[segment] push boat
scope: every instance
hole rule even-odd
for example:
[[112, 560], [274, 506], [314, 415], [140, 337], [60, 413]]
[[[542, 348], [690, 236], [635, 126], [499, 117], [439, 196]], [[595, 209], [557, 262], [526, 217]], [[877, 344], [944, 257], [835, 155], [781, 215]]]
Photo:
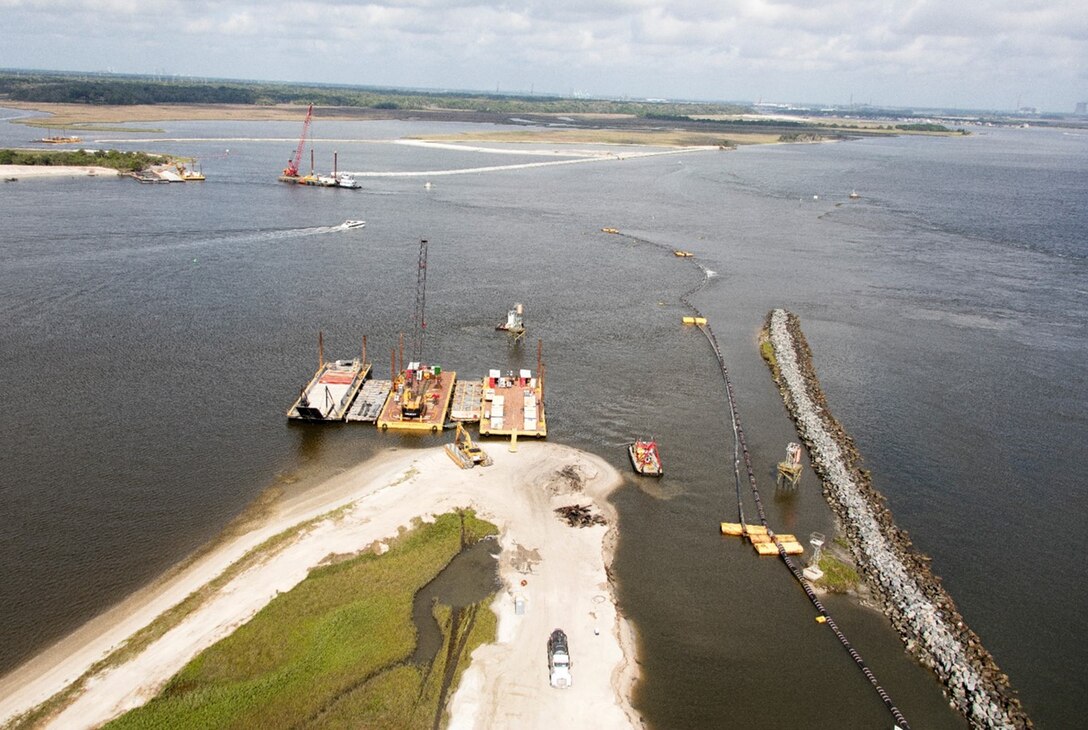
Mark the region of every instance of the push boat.
[[633, 467], [636, 472], [643, 475], [659, 477], [663, 475], [663, 469], [656, 441], [638, 439], [628, 447], [629, 456]]
[[361, 189], [362, 186], [355, 180], [354, 176], [349, 173], [340, 173], [335, 176], [337, 187], [348, 189]]

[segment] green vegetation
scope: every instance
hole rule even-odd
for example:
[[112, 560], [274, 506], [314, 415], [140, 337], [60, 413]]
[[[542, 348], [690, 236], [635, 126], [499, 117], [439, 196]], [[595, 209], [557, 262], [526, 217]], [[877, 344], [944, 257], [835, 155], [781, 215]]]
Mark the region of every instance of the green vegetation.
[[909, 124], [899, 124], [894, 127], [898, 130], [917, 132], [940, 132], [951, 133], [953, 130], [944, 125], [935, 123], [913, 123]]
[[777, 362], [773, 344], [771, 343], [769, 339], [761, 339], [760, 344], [760, 353], [762, 357], [772, 369], [777, 372]]
[[12, 165], [59, 166], [94, 166], [105, 167], [127, 172], [145, 169], [150, 166], [168, 161], [167, 157], [140, 152], [126, 152], [115, 150], [75, 150], [37, 151], [6, 149], [0, 149], [0, 164]]
[[290, 104], [391, 109], [433, 109], [503, 113], [627, 114], [634, 115], [660, 114], [664, 117], [685, 115], [732, 114], [750, 111], [747, 107], [721, 103], [679, 103], [567, 98], [552, 96], [489, 94], [462, 92], [423, 91], [340, 85], [293, 85], [257, 82], [217, 80], [201, 83], [191, 80], [160, 80], [143, 77], [48, 74], [44, 73], [0, 73], [0, 93], [14, 101], [92, 104], [98, 105], [173, 104], [232, 104], [255, 105]]
[[813, 133], [787, 133], [779, 136], [778, 141], [785, 143], [814, 142], [821, 141], [826, 138], [822, 135]]
[[820, 559], [819, 567], [825, 573], [819, 584], [832, 593], [845, 593], [856, 587], [860, 580], [860, 576], [853, 567], [824, 552]]
[[280, 596], [238, 630], [201, 654], [172, 678], [160, 696], [108, 725], [112, 728], [215, 728], [360, 727], [432, 728], [443, 713], [448, 691], [455, 686], [475, 646], [494, 640], [496, 619], [485, 601], [465, 609], [435, 606], [435, 616], [443, 630], [445, 645], [430, 668], [409, 663], [416, 640], [411, 613], [414, 594], [438, 574], [463, 547], [498, 531], [468, 511], [460, 514], [447, 514], [400, 536], [385, 556], [366, 554], [314, 570], [308, 578], [291, 591]]
[[149, 624], [134, 634], [108, 655], [96, 662], [81, 676], [57, 694], [5, 725], [3, 730], [18, 730], [37, 727], [41, 721], [67, 705], [82, 691], [86, 683], [97, 674], [127, 661], [137, 655], [176, 626], [239, 574], [287, 546], [300, 534], [321, 520], [339, 515], [340, 509], [301, 523], [271, 537], [249, 551], [214, 579], [189, 595], [179, 603], [166, 611]]

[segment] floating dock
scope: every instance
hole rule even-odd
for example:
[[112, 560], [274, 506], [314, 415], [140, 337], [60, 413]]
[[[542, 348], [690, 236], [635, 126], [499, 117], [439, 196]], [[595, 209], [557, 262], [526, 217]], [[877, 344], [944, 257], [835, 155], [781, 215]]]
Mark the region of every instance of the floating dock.
[[[401, 372], [392, 384], [392, 390], [377, 420], [377, 426], [382, 430], [427, 431], [436, 433], [444, 428], [446, 415], [450, 404], [456, 378], [456, 372], [442, 370], [437, 366], [421, 366], [417, 363], [410, 363], [408, 369]], [[418, 414], [412, 412], [418, 408]]]
[[288, 418], [309, 421], [342, 421], [346, 413], [370, 372], [371, 366], [357, 358], [352, 360], [340, 360], [324, 363], [302, 391], [299, 397], [287, 412]]
[[365, 382], [345, 416], [345, 420], [351, 422], [376, 422], [380, 415], [391, 390], [392, 381], [387, 379], [370, 379]]
[[749, 540], [758, 554], [762, 556], [778, 555], [778, 550], [775, 539], [779, 541], [787, 555], [796, 555], [803, 554], [804, 549], [795, 536], [790, 534], [773, 534], [763, 525], [733, 523], [722, 522], [720, 527], [722, 536], [738, 536]]
[[484, 388], [483, 380], [463, 380], [457, 382], [454, 389], [450, 415], [451, 420], [462, 422], [478, 422], [481, 416]]
[[518, 373], [508, 372], [505, 376], [498, 370], [491, 370], [484, 387], [482, 407], [479, 428], [480, 435], [506, 435], [515, 438], [519, 436], [546, 437], [547, 429], [543, 397], [543, 384], [541, 379], [533, 376], [529, 369], [521, 369]]

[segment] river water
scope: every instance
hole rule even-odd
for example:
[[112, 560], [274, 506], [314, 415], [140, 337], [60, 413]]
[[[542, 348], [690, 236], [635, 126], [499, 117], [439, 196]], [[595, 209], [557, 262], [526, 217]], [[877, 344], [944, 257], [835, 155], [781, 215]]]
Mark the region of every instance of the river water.
[[[87, 146], [158, 150], [199, 156], [207, 183], [159, 186], [112, 179], [22, 180], [0, 186], [0, 372], [8, 406], [0, 411], [0, 587], [0, 671], [11, 668], [206, 543], [267, 488], [300, 491], [381, 450], [435, 445], [443, 439], [388, 436], [364, 426], [319, 427], [287, 423], [284, 412], [315, 366], [317, 331], [325, 331], [326, 356], [351, 357], [365, 334], [378, 376], [386, 376], [397, 334], [412, 327], [418, 240], [430, 239], [425, 357], [465, 376], [536, 364], [536, 340], [543, 339], [551, 440], [591, 450], [627, 473], [624, 445], [637, 435], [656, 435], [668, 470], [661, 482], [633, 478], [616, 496], [622, 537], [615, 567], [622, 607], [638, 628], [643, 675], [635, 705], [653, 727], [872, 727], [890, 724], [883, 706], [781, 565], [717, 534], [717, 523], [737, 516], [725, 391], [705, 338], [680, 326], [680, 296], [703, 276], [693, 262], [600, 229], [614, 226], [638, 238], [690, 250], [715, 275], [694, 301], [712, 321], [735, 381], [740, 411], [773, 526], [800, 535], [832, 531], [831, 517], [810, 471], [795, 496], [774, 496], [772, 470], [795, 434], [756, 347], [756, 334], [768, 310], [779, 305], [799, 314], [832, 410], [855, 439], [889, 505], [1004, 670], [1041, 728], [1075, 725], [1088, 637], [1081, 562], [1087, 546], [1080, 462], [1088, 442], [1088, 136], [1059, 131], [987, 129], [966, 138], [895, 138], [826, 145], [777, 146], [441, 176], [361, 177], [363, 191], [304, 189], [276, 183], [300, 124], [179, 122], [155, 132], [87, 134]], [[421, 122], [318, 122], [314, 125], [319, 164], [363, 172], [434, 171], [541, 162], [540, 155], [434, 150], [389, 143], [397, 137], [472, 128]], [[931, 677], [904, 654], [901, 642], [879, 614], [833, 598], [827, 606], [914, 727], [963, 727]], [[514, 301], [526, 303], [529, 342], [514, 347], [494, 328]], [[0, 146], [20, 145], [33, 135], [19, 125], [0, 124]], [[334, 228], [348, 217], [368, 220], [362, 231]]]

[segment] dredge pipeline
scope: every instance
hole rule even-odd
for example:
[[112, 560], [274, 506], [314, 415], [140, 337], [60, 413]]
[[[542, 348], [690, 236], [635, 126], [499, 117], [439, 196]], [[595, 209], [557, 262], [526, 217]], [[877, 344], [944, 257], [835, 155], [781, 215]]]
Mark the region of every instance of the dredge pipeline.
[[[740, 421], [734, 389], [725, 361], [715, 335], [709, 324], [700, 324], [700, 329], [706, 337], [716, 356], [726, 387], [732, 427], [734, 434], [734, 472], [740, 523], [745, 524], [741, 496], [738, 448], [743, 456], [749, 484], [762, 526], [767, 528], [784, 563], [799, 583], [814, 606], [878, 694], [895, 721], [898, 730], [910, 730], [909, 724], [857, 651], [853, 647], [822, 604], [796, 564], [786, 553], [782, 544], [770, 529], [757, 485], [750, 455]], [[712, 273], [699, 263], [692, 261], [704, 275], [697, 285], [680, 296], [680, 301], [698, 317], [706, 318], [689, 298], [707, 286]], [[619, 234], [634, 241], [671, 251], [664, 245], [631, 236]]]
[[880, 494], [873, 487], [850, 438], [828, 410], [813, 368], [811, 354], [796, 316], [778, 308], [769, 314], [766, 334], [774, 351], [773, 374], [801, 437], [809, 449], [813, 467], [823, 484], [825, 495], [844, 528], [858, 566], [881, 599], [883, 609], [913, 655], [937, 674], [952, 702], [973, 727], [1021, 729], [1033, 727], [1014, 692], [977, 635], [966, 626], [953, 601], [930, 570], [927, 557], [914, 550], [907, 534], [897, 528]]

